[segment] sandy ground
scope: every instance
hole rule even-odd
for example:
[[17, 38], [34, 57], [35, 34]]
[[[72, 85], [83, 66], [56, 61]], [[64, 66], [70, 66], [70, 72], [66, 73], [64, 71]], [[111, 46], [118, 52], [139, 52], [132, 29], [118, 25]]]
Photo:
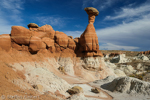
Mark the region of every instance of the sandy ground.
[[71, 86], [78, 86], [82, 87], [82, 88], [84, 92], [85, 97], [94, 98], [102, 100], [112, 100], [112, 97], [107, 94], [107, 93], [102, 90], [101, 91], [100, 93], [95, 93], [91, 92], [92, 86], [91, 86], [88, 84], [74, 84]]

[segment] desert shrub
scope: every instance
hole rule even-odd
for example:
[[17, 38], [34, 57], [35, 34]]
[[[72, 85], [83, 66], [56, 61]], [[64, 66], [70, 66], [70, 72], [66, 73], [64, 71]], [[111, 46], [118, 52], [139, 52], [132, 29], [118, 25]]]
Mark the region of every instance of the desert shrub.
[[131, 77], [137, 78], [141, 80], [143, 80], [143, 78], [146, 74], [147, 73], [144, 73], [140, 74], [132, 74], [128, 76]]

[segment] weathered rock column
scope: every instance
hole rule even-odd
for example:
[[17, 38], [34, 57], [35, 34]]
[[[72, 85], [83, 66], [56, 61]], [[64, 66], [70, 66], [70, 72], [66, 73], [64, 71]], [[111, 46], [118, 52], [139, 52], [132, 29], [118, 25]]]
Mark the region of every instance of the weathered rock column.
[[88, 15], [89, 20], [89, 24], [87, 25], [86, 29], [80, 37], [79, 42], [82, 48], [82, 49], [81, 51], [85, 53], [85, 56], [99, 56], [102, 54], [98, 54], [99, 48], [98, 38], [96, 33], [95, 28], [93, 24], [95, 20], [95, 15], [96, 17], [99, 13], [100, 12], [96, 9], [92, 7], [88, 7], [84, 9], [87, 13]]

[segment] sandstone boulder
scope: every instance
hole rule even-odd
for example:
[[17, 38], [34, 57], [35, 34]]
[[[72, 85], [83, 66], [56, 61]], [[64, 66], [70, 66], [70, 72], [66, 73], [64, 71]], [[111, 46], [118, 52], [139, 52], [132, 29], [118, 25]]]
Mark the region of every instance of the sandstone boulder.
[[29, 29], [30, 28], [38, 28], [39, 26], [38, 25], [34, 23], [31, 23], [27, 25]]
[[65, 33], [57, 31], [56, 30], [55, 37], [56, 43], [60, 46], [64, 48], [67, 48], [68, 42], [68, 37]]
[[45, 37], [50, 37], [48, 38], [54, 39], [55, 33], [55, 32], [52, 27], [52, 26], [46, 24], [46, 25], [43, 26], [38, 28], [37, 31], [38, 32], [45, 32], [46, 33]]
[[12, 39], [18, 44], [30, 45], [29, 44], [29, 42], [32, 35], [32, 31], [29, 30], [21, 26], [12, 26], [11, 35], [11, 39]]
[[99, 12], [96, 8], [90, 7], [86, 7], [88, 8], [84, 8], [84, 9], [87, 13], [89, 16], [91, 14], [96, 16], [100, 13]]
[[34, 36], [35, 37], [31, 37], [29, 48], [32, 50], [30, 51], [36, 52], [40, 50], [41, 49], [46, 49], [46, 44], [42, 42], [43, 41], [39, 38]]
[[98, 88], [93, 88], [92, 87], [91, 92], [97, 93], [100, 93], [100, 89]]
[[19, 51], [28, 51], [28, 46], [16, 44], [15, 42], [11, 42], [11, 44], [12, 48], [13, 48]]
[[69, 38], [68, 41], [68, 48], [75, 50], [76, 46], [76, 44], [73, 39]]
[[8, 51], [10, 50], [11, 46], [11, 39], [9, 34], [3, 34], [1, 35], [0, 36], [0, 47], [5, 50]]
[[48, 37], [46, 32], [41, 32], [33, 31], [32, 34], [32, 36], [38, 37], [42, 39], [42, 38], [47, 37]]
[[49, 31], [53, 30], [52, 26], [45, 24], [47, 25], [44, 25], [38, 28], [38, 31], [45, 32], [51, 32]]
[[52, 53], [54, 53], [56, 50], [55, 46], [52, 46], [47, 49]]
[[83, 93], [83, 89], [79, 86], [75, 86], [70, 89], [66, 91], [71, 95], [81, 93]]
[[47, 37], [43, 37], [45, 38], [42, 38], [42, 41], [47, 45], [45, 46], [50, 47], [54, 46], [54, 40]]

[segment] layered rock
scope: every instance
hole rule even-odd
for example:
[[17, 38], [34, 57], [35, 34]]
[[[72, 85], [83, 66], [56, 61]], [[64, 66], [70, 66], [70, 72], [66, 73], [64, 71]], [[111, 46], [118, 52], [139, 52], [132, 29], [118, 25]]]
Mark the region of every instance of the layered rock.
[[100, 54], [96, 53], [99, 51], [99, 47], [98, 38], [96, 33], [95, 28], [93, 24], [95, 20], [95, 16], [96, 16], [100, 13], [97, 11], [98, 10], [92, 7], [88, 7], [84, 9], [87, 13], [89, 16], [88, 15], [89, 19], [89, 24], [87, 26], [85, 30], [80, 37], [79, 42], [80, 45], [82, 46], [81, 51], [82, 52], [86, 53], [85, 54], [85, 56], [101, 56], [101, 52]]
[[56, 31], [55, 36], [55, 40], [58, 45], [64, 48], [67, 48], [68, 43], [68, 39], [69, 39], [67, 35], [66, 34], [62, 32]]
[[32, 52], [35, 52], [40, 50], [41, 49], [46, 49], [46, 44], [43, 42], [42, 41], [40, 38], [36, 37], [31, 37], [30, 42], [29, 48], [30, 48]]
[[117, 91], [117, 92], [130, 94], [134, 95], [133, 94], [139, 95], [143, 94], [146, 95], [150, 95], [150, 90], [149, 86], [150, 88], [150, 83], [142, 81], [138, 79], [129, 77], [119, 77], [113, 80], [113, 81], [108, 83], [101, 86], [102, 88], [113, 92]]
[[[93, 24], [95, 20], [95, 15], [96, 17], [99, 13], [97, 10], [97, 9], [91, 7], [85, 8], [85, 10], [89, 16], [89, 24], [88, 24], [86, 29], [80, 37], [81, 38], [75, 38], [74, 40], [72, 36], [67, 36], [65, 33], [53, 30], [52, 26], [48, 25], [44, 25], [40, 27], [36, 24], [35, 23], [31, 23], [27, 25], [29, 29], [24, 28], [26, 27], [18, 26], [12, 26], [11, 34], [12, 35], [8, 36], [7, 35], [9, 42], [7, 46], [8, 47], [7, 52], [11, 47], [13, 48], [20, 51], [29, 51], [32, 53], [37, 53], [38, 51], [46, 49], [52, 53], [61, 53], [63, 50], [68, 49], [66, 50], [70, 49], [73, 50], [76, 55], [76, 56], [83, 57], [92, 57], [103, 56], [100, 50], [99, 49], [98, 38]], [[7, 49], [1, 44], [0, 46], [5, 49]], [[1, 41], [3, 41], [2, 38]]]
[[12, 26], [11, 35], [11, 39], [17, 43], [18, 44], [20, 44], [29, 45], [30, 39], [32, 35], [32, 32], [29, 30], [21, 26]]
[[0, 47], [5, 50], [8, 51], [10, 50], [11, 46], [11, 39], [9, 34], [3, 34], [1, 35], [0, 36]]

